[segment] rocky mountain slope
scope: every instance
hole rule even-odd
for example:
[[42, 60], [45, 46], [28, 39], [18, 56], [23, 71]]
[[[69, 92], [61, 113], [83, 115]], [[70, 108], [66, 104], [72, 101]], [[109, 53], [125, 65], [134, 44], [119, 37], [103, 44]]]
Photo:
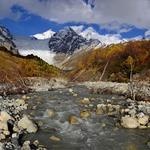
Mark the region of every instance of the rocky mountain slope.
[[19, 53], [18, 52], [16, 48], [16, 46], [14, 42], [13, 41], [13, 37], [7, 28], [0, 26], [0, 46], [3, 46], [7, 48], [7, 49], [15, 54]]
[[[78, 25], [80, 26], [70, 26], [70, 28], [74, 30], [77, 34], [83, 37], [88, 40], [92, 39], [96, 39], [100, 41], [100, 44], [98, 46], [100, 47], [102, 45], [106, 45], [115, 44], [126, 41], [126, 39], [120, 39], [120, 36], [117, 34], [112, 34], [114, 35], [109, 34], [103, 35], [98, 32], [92, 27], [85, 27], [82, 25]], [[51, 29], [47, 30], [47, 31], [43, 33], [39, 33], [35, 35], [34, 35], [31, 37], [36, 37], [38, 39], [48, 39], [52, 37], [52, 34], [53, 36], [55, 32], [53, 31], [51, 30], [53, 29]]]
[[71, 54], [75, 52], [73, 51], [84, 49], [91, 48], [89, 49], [96, 47], [100, 42], [101, 41], [91, 39], [89, 40], [86, 39], [76, 33], [72, 28], [68, 27], [69, 28], [65, 28], [56, 33], [50, 38], [49, 43], [49, 47], [51, 51], [58, 53], [64, 53]]
[[[48, 31], [42, 34], [38, 34], [38, 39], [33, 36], [31, 37], [26, 37], [16, 36], [14, 39], [14, 41], [16, 45], [19, 50], [20, 54], [24, 55], [33, 54], [39, 57], [48, 63], [57, 65], [58, 60], [60, 63], [62, 59], [62, 58], [59, 57], [59, 61], [57, 56], [60, 56], [60, 54], [64, 55], [63, 59], [67, 59], [69, 54], [70, 55], [73, 54], [75, 51], [76, 53], [80, 50], [89, 50], [95, 47], [100, 44], [101, 44], [100, 41], [99, 41], [95, 39], [88, 39], [88, 40], [79, 35], [79, 29], [74, 27], [72, 27], [76, 30], [75, 31], [73, 30], [74, 29], [67, 27], [69, 28], [65, 28], [56, 33], [52, 33], [51, 30]], [[50, 39], [47, 37], [51, 37]], [[76, 31], [78, 32], [78, 33], [75, 32]], [[81, 26], [80, 28], [81, 31]], [[66, 56], [67, 54], [67, 58]]]

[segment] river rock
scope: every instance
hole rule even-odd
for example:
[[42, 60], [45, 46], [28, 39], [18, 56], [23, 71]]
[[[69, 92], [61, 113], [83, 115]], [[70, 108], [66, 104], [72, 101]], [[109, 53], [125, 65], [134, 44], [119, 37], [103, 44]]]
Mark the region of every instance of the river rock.
[[122, 117], [121, 121], [122, 121], [121, 125], [126, 128], [136, 128], [140, 126], [140, 125], [137, 119], [133, 117], [125, 116], [126, 117]]
[[30, 145], [30, 141], [25, 141], [23, 144], [22, 148], [20, 149], [23, 150], [31, 150]]
[[24, 129], [28, 130], [26, 131], [30, 133], [35, 133], [37, 130], [38, 129], [36, 125], [25, 115], [24, 116], [18, 123], [18, 127]]
[[77, 93], [73, 93], [73, 96], [76, 97], [79, 95]]
[[85, 110], [80, 112], [80, 117], [83, 118], [87, 118], [91, 116], [91, 113], [88, 111]]
[[54, 141], [58, 142], [62, 140], [60, 138], [55, 136], [51, 136], [49, 139], [53, 141]]
[[17, 105], [25, 105], [25, 101], [22, 99], [17, 99], [16, 102]]
[[136, 114], [137, 113], [135, 109], [131, 109], [128, 113], [132, 116], [130, 117], [134, 117]]
[[114, 110], [113, 105], [109, 104], [107, 106], [108, 113], [113, 111]]
[[99, 104], [97, 105], [96, 114], [98, 115], [102, 115], [102, 114], [106, 113], [107, 109], [106, 105], [104, 104]]
[[149, 121], [149, 116], [145, 115], [145, 116], [138, 118], [138, 122], [142, 125], [146, 125]]
[[6, 122], [10, 119], [12, 119], [12, 118], [7, 112], [3, 111], [1, 111], [0, 114], [0, 121], [5, 122]]
[[75, 125], [73, 124], [78, 124], [78, 118], [75, 116], [70, 116], [68, 120], [70, 124]]
[[55, 116], [55, 111], [52, 109], [47, 109], [45, 113], [45, 115], [51, 118]]
[[90, 100], [87, 98], [83, 98], [85, 99], [80, 100], [80, 104], [86, 105], [90, 104]]
[[0, 136], [0, 141], [5, 139], [6, 138], [4, 134], [1, 133]]
[[105, 114], [104, 113], [104, 112], [102, 108], [97, 108], [96, 110], [96, 114], [99, 115]]
[[10, 135], [10, 132], [6, 130], [2, 132], [4, 133], [3, 134], [7, 136]]
[[38, 147], [39, 143], [38, 139], [37, 141], [36, 139], [33, 143], [34, 145]]
[[4, 122], [0, 121], [0, 130], [3, 130], [8, 131], [8, 127], [7, 122]]
[[71, 93], [73, 93], [73, 89], [70, 88], [68, 91]]
[[4, 146], [3, 143], [0, 142], [0, 150], [4, 150]]

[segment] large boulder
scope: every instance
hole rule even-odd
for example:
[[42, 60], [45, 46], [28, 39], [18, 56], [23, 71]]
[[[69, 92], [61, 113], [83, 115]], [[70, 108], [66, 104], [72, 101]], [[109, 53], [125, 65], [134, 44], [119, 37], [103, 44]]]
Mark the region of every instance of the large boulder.
[[139, 127], [140, 125], [137, 119], [137, 118], [126, 116], [124, 117], [122, 117], [121, 121], [122, 121], [121, 125], [126, 128], [131, 128], [131, 129]]
[[11, 119], [13, 118], [7, 113], [8, 112], [2, 111], [0, 113], [0, 121], [5, 122], [6, 122]]
[[33, 133], [37, 132], [38, 128], [37, 128], [36, 124], [34, 124], [25, 114], [24, 116], [18, 123], [18, 127], [22, 129], [27, 129], [25, 130], [29, 133]]

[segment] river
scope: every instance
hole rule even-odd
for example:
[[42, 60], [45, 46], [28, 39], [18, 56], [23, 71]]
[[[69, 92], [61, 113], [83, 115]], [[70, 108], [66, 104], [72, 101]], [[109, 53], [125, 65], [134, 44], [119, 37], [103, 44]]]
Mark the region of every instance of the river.
[[[110, 115], [110, 116], [106, 114], [102, 115], [96, 115], [94, 112], [96, 105], [102, 103], [106, 103], [111, 101], [112, 104], [118, 104], [122, 106], [126, 105], [125, 99], [123, 96], [111, 95], [105, 95], [91, 94], [87, 88], [83, 86], [74, 86], [70, 88], [72, 88], [75, 93], [77, 93], [77, 96], [74, 96], [70, 93], [68, 88], [51, 91], [43, 92], [31, 93], [27, 95], [31, 97], [31, 99], [29, 102], [29, 108], [27, 113], [31, 115], [35, 121], [41, 123], [40, 129], [37, 133], [33, 134], [27, 135], [24, 139], [36, 140], [37, 139], [50, 150], [150, 150], [146, 144], [150, 137], [150, 129], [125, 129], [121, 127], [115, 127], [118, 121], [118, 117], [114, 115]], [[91, 117], [84, 119], [80, 119], [80, 111], [85, 109], [90, 110], [92, 113]], [[79, 124], [75, 125], [70, 125], [67, 118], [71, 115], [76, 115], [79, 119]], [[93, 100], [90, 101], [92, 105], [88, 106], [79, 104], [79, 101], [86, 97]], [[47, 109], [54, 109], [56, 113], [56, 116], [52, 118], [48, 117], [45, 113]], [[53, 141], [48, 138], [52, 136], [60, 137], [61, 141]], [[33, 110], [32, 108], [36, 106]]]

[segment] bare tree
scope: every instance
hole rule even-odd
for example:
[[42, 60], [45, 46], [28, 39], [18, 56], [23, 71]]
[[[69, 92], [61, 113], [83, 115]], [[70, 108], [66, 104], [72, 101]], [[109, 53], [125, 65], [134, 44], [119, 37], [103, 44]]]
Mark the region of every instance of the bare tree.
[[104, 67], [103, 71], [99, 79], [101, 81], [105, 73], [108, 66], [110, 60], [108, 60]]

